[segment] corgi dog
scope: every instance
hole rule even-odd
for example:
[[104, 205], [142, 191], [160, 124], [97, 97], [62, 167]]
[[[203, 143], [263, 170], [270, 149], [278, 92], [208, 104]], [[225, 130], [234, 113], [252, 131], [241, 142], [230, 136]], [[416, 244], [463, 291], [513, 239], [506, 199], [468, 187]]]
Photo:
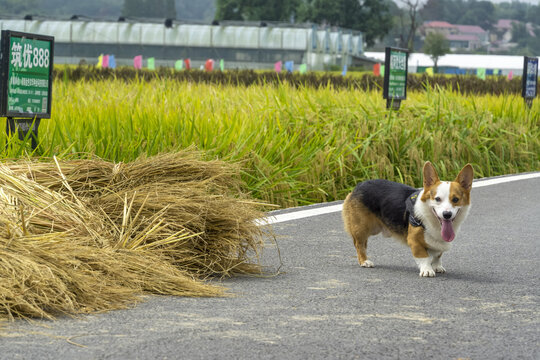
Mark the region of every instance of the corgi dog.
[[342, 215], [346, 231], [352, 236], [360, 266], [370, 268], [375, 265], [368, 259], [366, 252], [368, 237], [381, 233], [386, 237], [394, 237], [405, 243], [411, 248], [412, 254], [419, 268], [421, 277], [434, 277], [436, 273], [446, 273], [441, 261], [442, 253], [449, 250], [462, 223], [467, 216], [471, 205], [470, 193], [473, 179], [473, 167], [468, 163], [452, 182], [440, 181], [436, 170], [428, 160], [423, 167], [423, 189], [418, 190], [406, 185], [382, 179], [365, 181], [358, 184], [344, 201]]

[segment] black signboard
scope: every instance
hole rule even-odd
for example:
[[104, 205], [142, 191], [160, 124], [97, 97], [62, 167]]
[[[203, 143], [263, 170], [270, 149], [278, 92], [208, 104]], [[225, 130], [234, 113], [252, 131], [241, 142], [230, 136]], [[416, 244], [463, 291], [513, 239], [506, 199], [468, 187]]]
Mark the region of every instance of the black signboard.
[[522, 94], [523, 98], [528, 99], [534, 99], [537, 95], [537, 90], [538, 68], [538, 58], [524, 57], [524, 63], [522, 81]]
[[387, 100], [387, 109], [391, 106], [395, 109], [399, 109], [401, 100], [405, 100], [407, 91], [408, 59], [408, 50], [397, 48], [387, 47], [385, 50], [385, 67], [383, 93], [383, 98]]

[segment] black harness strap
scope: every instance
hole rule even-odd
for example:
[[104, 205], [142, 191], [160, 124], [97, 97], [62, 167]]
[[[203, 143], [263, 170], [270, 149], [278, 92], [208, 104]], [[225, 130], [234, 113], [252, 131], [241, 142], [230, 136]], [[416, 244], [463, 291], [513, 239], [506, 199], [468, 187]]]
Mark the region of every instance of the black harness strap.
[[418, 190], [409, 196], [406, 201], [406, 216], [408, 217], [408, 221], [412, 226], [416, 227], [420, 227], [420, 226], [425, 229], [425, 227], [421, 221], [417, 218], [414, 215], [414, 204], [416, 203], [419, 193], [420, 195], [421, 190]]

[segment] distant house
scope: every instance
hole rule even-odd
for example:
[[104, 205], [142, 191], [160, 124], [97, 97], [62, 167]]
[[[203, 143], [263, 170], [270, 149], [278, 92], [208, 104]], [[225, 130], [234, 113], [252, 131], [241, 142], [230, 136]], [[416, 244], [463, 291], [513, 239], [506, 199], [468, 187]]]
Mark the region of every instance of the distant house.
[[460, 49], [465, 50], [474, 50], [486, 45], [488, 44], [489, 38], [488, 33], [479, 26], [471, 25], [456, 25], [443, 21], [428, 21], [422, 26], [421, 31], [426, 36], [431, 33], [439, 33], [444, 34], [448, 41], [451, 49], [453, 51]]
[[507, 19], [499, 19], [497, 23], [493, 28], [493, 31], [490, 37], [492, 42], [510, 43], [512, 37], [512, 24], [518, 21], [515, 20]]
[[445, 35], [449, 35], [455, 33], [455, 26], [447, 22], [443, 21], [427, 21], [429, 22], [425, 22], [422, 28], [426, 36], [427, 34], [438, 32], [436, 33], [441, 33]]
[[[492, 31], [490, 35], [490, 41], [496, 50], [508, 50], [518, 45], [516, 44], [518, 43], [512, 42], [513, 35], [512, 33], [514, 26], [523, 23], [519, 21], [511, 19], [500, 19], [494, 26]], [[529, 36], [534, 37], [536, 36], [533, 25], [530, 22], [525, 25]]]

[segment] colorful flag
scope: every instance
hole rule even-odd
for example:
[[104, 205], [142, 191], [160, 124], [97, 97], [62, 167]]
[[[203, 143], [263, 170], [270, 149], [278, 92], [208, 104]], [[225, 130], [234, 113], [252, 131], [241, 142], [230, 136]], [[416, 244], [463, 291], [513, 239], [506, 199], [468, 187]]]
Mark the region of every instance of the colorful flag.
[[299, 66], [299, 70], [300, 74], [305, 74], [307, 71], [307, 64], [302, 64]]
[[155, 58], [153, 57], [151, 57], [147, 59], [147, 68], [150, 70], [155, 70]]
[[190, 70], [191, 68], [191, 62], [189, 58], [184, 60], [185, 68], [186, 70]]
[[100, 54], [98, 58], [98, 63], [95, 65], [99, 68], [103, 66], [103, 54]]
[[382, 75], [380, 73], [381, 64], [379, 63], [377, 63], [373, 65], [373, 72], [374, 76], [378, 76]]
[[213, 70], [214, 64], [214, 60], [212, 59], [207, 59], [204, 66], [204, 69], [209, 72]]
[[109, 55], [105, 55], [103, 56], [102, 57], [102, 67], [104, 68], [108, 68], [109, 66]]
[[380, 71], [381, 76], [384, 76], [385, 72], [385, 67], [386, 66], [382, 65], [381, 64]]
[[139, 56], [135, 56], [133, 61], [135, 70], [136, 69], [142, 69], [142, 65], [143, 61], [142, 55], [137, 55]]
[[279, 73], [280, 72], [282, 71], [282, 61], [277, 61], [274, 65], [274, 67], [275, 71]]
[[220, 59], [220, 65], [219, 63], [220, 69], [223, 73], [224, 69], [224, 59]]
[[428, 68], [427, 67], [425, 71], [428, 75], [433, 76], [434, 74], [434, 69], [431, 67]]
[[284, 65], [285, 65], [285, 69], [290, 73], [292, 73], [294, 69], [294, 61], [286, 61]]
[[513, 76], [513, 72], [511, 69], [508, 74], [508, 80], [512, 80]]
[[486, 69], [484, 68], [478, 68], [477, 71], [477, 77], [478, 77], [484, 80], [486, 79]]
[[342, 76], [346, 76], [347, 72], [347, 67], [346, 63], [343, 67], [342, 73], [341, 74]]
[[183, 70], [183, 60], [177, 60], [175, 63], [175, 70], [179, 71], [182, 70]]
[[109, 55], [109, 67], [113, 69], [117, 68], [116, 67], [115, 56], [113, 55]]

